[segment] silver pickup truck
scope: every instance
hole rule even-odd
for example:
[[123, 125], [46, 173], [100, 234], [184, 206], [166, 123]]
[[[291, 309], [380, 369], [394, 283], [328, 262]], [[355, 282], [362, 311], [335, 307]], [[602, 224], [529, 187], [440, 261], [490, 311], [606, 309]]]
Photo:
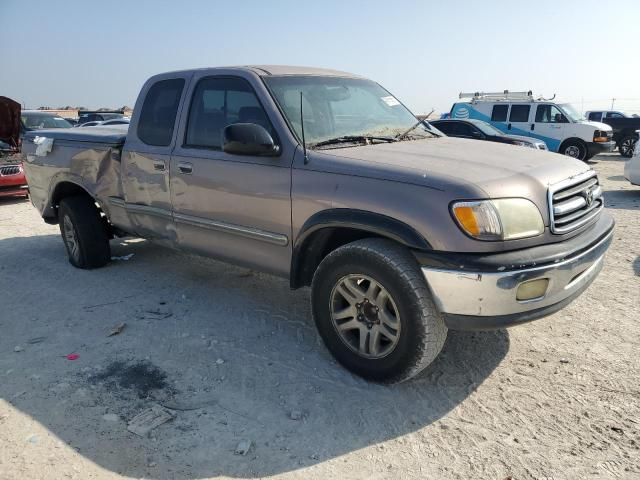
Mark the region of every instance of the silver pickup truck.
[[348, 369], [370, 380], [392, 383], [410, 379], [437, 358], [449, 329], [467, 330], [501, 328], [543, 317], [563, 308], [582, 293], [602, 269], [604, 255], [611, 242], [614, 222], [603, 208], [602, 190], [595, 172], [582, 162], [557, 154], [514, 146], [447, 137], [413, 115], [399, 100], [375, 82], [343, 72], [284, 66], [252, 66], [178, 71], [154, 76], [143, 85], [129, 127], [48, 130], [28, 133], [24, 139], [25, 168], [33, 203], [46, 222], [59, 225], [70, 263], [79, 268], [99, 268], [110, 262], [110, 238], [135, 235], [172, 247], [228, 261], [288, 278], [292, 289], [310, 285], [313, 317], [327, 348]]

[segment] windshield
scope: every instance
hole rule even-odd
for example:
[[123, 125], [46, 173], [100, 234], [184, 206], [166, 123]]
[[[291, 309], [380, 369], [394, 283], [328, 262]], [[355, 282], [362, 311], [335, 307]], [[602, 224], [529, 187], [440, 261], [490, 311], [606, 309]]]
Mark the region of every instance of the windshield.
[[425, 125], [416, 125], [418, 119], [391, 94], [373, 81], [353, 78], [312, 76], [263, 77], [265, 82], [298, 138], [302, 140], [302, 131], [300, 119], [300, 92], [302, 92], [305, 138], [307, 145], [312, 146], [317, 143], [340, 137], [356, 137], [360, 136], [375, 137], [393, 137], [401, 134], [416, 126], [409, 134], [410, 138], [433, 137]]
[[32, 115], [22, 113], [22, 121], [27, 128], [34, 129], [63, 128], [69, 128], [73, 126], [61, 117], [57, 117], [49, 115], [42, 115], [38, 114]]
[[503, 132], [489, 124], [485, 122], [481, 121], [473, 121], [472, 123], [484, 133], [484, 134], [494, 136], [503, 136], [504, 134]]
[[564, 104], [558, 105], [563, 112], [571, 122], [578, 122], [582, 120], [582, 117], [571, 104], [565, 103], [567, 104]]

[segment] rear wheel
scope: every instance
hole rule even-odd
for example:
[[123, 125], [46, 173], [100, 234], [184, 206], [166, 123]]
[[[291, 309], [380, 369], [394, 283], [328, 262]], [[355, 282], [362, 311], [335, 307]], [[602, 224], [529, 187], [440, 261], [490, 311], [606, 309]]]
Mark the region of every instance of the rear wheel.
[[626, 158], [629, 158], [633, 156], [635, 145], [637, 141], [636, 137], [632, 136], [627, 136], [622, 138], [618, 145], [620, 155]]
[[563, 144], [560, 149], [560, 153], [581, 160], [586, 161], [588, 153], [586, 143], [576, 140], [572, 140]]
[[446, 339], [447, 329], [440, 314], [433, 303], [425, 280], [415, 259], [408, 250], [388, 240], [380, 239], [365, 239], [338, 248], [323, 260], [315, 273], [312, 285], [312, 306], [314, 319], [320, 334], [329, 350], [340, 363], [351, 371], [367, 379], [387, 383], [398, 383], [415, 376], [437, 357]]
[[69, 262], [77, 268], [88, 269], [98, 268], [107, 264], [110, 259], [110, 251], [108, 230], [93, 200], [87, 196], [76, 196], [63, 199], [60, 203], [59, 212], [59, 222], [61, 234], [68, 254]]

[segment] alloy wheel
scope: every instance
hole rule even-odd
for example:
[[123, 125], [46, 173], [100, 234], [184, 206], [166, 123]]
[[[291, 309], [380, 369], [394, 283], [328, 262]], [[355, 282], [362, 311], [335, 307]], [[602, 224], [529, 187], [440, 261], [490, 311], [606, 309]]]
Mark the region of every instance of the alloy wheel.
[[332, 323], [342, 341], [353, 351], [363, 357], [373, 359], [383, 358], [391, 353], [397, 345], [400, 337], [401, 329], [400, 314], [395, 302], [386, 288], [374, 279], [366, 275], [352, 274], [340, 279], [333, 288], [330, 298], [330, 307]]

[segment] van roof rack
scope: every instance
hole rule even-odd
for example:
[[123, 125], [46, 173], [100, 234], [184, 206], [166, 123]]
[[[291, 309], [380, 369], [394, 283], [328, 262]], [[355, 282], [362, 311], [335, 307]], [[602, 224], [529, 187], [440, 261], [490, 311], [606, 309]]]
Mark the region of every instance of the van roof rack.
[[527, 91], [511, 92], [508, 89], [501, 92], [459, 92], [459, 99], [470, 98], [475, 101], [480, 100], [525, 100], [534, 101], [532, 90]]

